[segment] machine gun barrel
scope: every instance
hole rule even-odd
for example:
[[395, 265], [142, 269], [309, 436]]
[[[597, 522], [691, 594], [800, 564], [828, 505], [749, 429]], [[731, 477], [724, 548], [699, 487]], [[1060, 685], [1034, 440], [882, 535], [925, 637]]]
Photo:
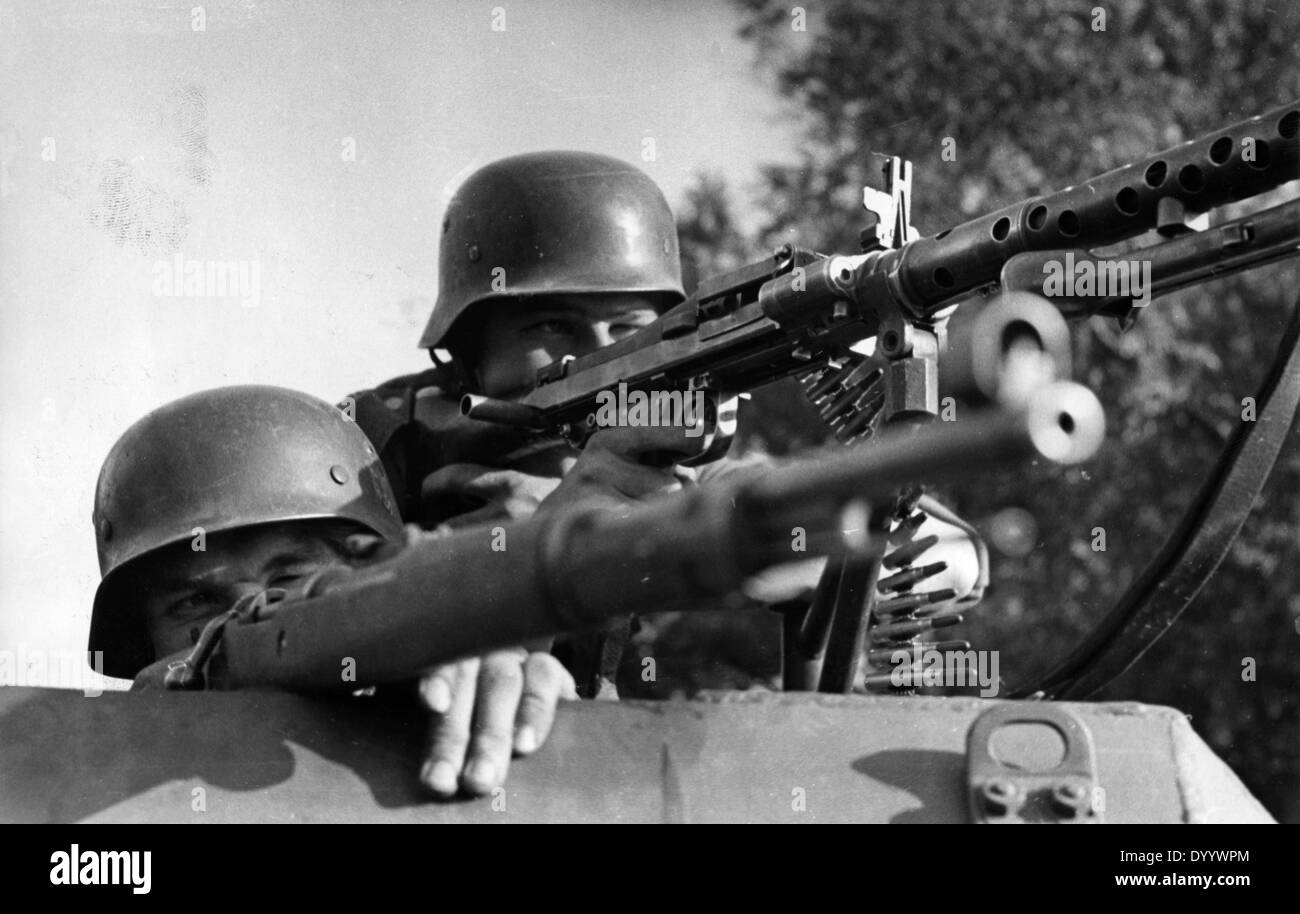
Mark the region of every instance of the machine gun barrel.
[[918, 317], [936, 313], [948, 299], [996, 281], [1004, 264], [1019, 252], [1108, 245], [1160, 227], [1162, 201], [1171, 199], [1192, 215], [1229, 203], [1244, 200], [1300, 178], [1299, 103], [1293, 102], [1043, 197], [1031, 198], [882, 255], [881, 270], [897, 274], [897, 288], [908, 308]]
[[[873, 505], [890, 502], [904, 483], [961, 481], [1011, 469], [1032, 458], [1068, 464], [1088, 458], [1101, 443], [1104, 421], [1099, 403], [1088, 390], [1067, 381], [1042, 389], [1023, 409], [995, 411], [885, 434], [870, 449], [838, 449], [727, 484], [697, 487], [637, 508], [623, 516], [589, 507], [554, 512], [504, 526], [477, 528], [414, 543], [395, 556], [347, 575], [319, 596], [277, 604], [266, 618], [227, 625], [209, 677], [214, 684], [230, 688], [262, 685], [302, 689], [348, 689], [409, 678], [437, 663], [555, 634], [585, 630], [614, 617], [643, 612], [723, 606], [747, 577], [764, 568], [821, 554], [872, 553], [885, 547], [867, 537], [865, 519]], [[792, 528], [806, 530], [806, 551], [794, 552]], [[844, 517], [863, 520], [845, 530]]]
[[[1184, 233], [1175, 238], [1121, 255], [1124, 259], [1137, 259], [1150, 263], [1151, 285], [1147, 291], [1152, 300], [1188, 286], [1259, 266], [1300, 253], [1300, 199], [1291, 201], [1222, 223], [1205, 230]], [[1063, 256], [1060, 251], [1032, 251], [1016, 255], [1004, 264], [1000, 279], [1001, 289], [1033, 291], [1043, 289], [1046, 264]], [[1067, 318], [1107, 313], [1121, 318], [1134, 306], [1130, 296], [1097, 296], [1083, 298], [1052, 296], [1051, 303]], [[1089, 250], [1081, 249], [1071, 252], [1077, 261], [1096, 257]]]

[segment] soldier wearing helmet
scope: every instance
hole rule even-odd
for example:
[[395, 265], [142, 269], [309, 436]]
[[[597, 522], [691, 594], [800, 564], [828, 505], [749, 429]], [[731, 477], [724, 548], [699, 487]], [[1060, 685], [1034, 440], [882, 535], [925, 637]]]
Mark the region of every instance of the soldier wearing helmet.
[[[537, 369], [563, 356], [584, 354], [634, 332], [684, 297], [675, 222], [658, 186], [639, 169], [611, 157], [581, 152], [543, 152], [510, 157], [488, 165], [471, 175], [452, 198], [442, 223], [438, 297], [419, 345], [430, 352], [436, 367], [420, 374], [395, 379], [355, 397], [356, 420], [378, 449], [395, 489], [404, 518], [429, 526], [448, 520], [460, 525], [529, 512], [556, 488], [560, 477], [581, 458], [560, 442], [538, 442], [514, 430], [495, 429], [459, 417], [459, 395], [472, 391], [506, 399], [531, 388]], [[638, 495], [676, 485], [672, 472], [643, 473], [615, 457], [664, 443], [626, 430], [608, 430], [583, 462], [581, 478], [613, 498], [618, 490]], [[561, 499], [590, 493], [571, 484]], [[439, 349], [451, 354], [450, 362], [438, 359]]]
[[[615, 506], [673, 490], [692, 478], [690, 472], [647, 457], [686, 451], [681, 428], [603, 428], [579, 455], [562, 442], [538, 440], [519, 430], [498, 428], [461, 418], [457, 403], [464, 392], [511, 400], [531, 390], [538, 370], [566, 356], [580, 357], [637, 331], [684, 298], [675, 220], [659, 188], [640, 170], [615, 158], [583, 152], [544, 152], [511, 157], [489, 164], [469, 177], [452, 198], [441, 227], [438, 296], [419, 345], [428, 350], [436, 366], [424, 373], [398, 378], [354, 397], [356, 420], [375, 445], [394, 485], [404, 519], [425, 525], [464, 525], [525, 516], [540, 506], [598, 499]], [[617, 639], [571, 640], [568, 659], [584, 696], [608, 686], [618, 654]], [[961, 539], [948, 581], [935, 583], [967, 594], [977, 583], [976, 550], [957, 528], [949, 528], [948, 539]], [[787, 597], [786, 589], [776, 588], [772, 601]], [[803, 590], [807, 574], [788, 590]]]
[[[110, 450], [97, 482], [93, 521], [102, 579], [95, 596], [89, 640], [89, 652], [102, 652], [104, 673], [136, 680], [137, 689], [159, 684], [170, 660], [190, 650], [206, 624], [244, 597], [265, 593], [299, 597], [314, 576], [360, 561], [349, 540], [357, 536], [399, 545], [407, 537], [385, 474], [371, 443], [335, 407], [300, 393], [275, 387], [242, 386], [197, 393], [161, 407], [132, 425]], [[544, 739], [560, 696], [575, 696], [571, 679], [550, 654], [504, 651], [431, 670], [421, 683], [421, 696], [438, 717], [422, 779], [435, 793], [488, 792], [503, 780], [512, 749], [529, 753]]]

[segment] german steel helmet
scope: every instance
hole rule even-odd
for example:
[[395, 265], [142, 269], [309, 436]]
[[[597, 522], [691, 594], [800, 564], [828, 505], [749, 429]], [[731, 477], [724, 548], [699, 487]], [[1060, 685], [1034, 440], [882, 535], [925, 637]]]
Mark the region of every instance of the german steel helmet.
[[95, 595], [88, 650], [103, 651], [104, 673], [128, 679], [155, 658], [141, 615], [122, 585], [122, 568], [150, 552], [194, 537], [196, 526], [208, 534], [274, 522], [331, 518], [353, 521], [385, 538], [400, 539], [403, 527], [381, 462], [364, 433], [335, 406], [299, 392], [268, 386], [234, 386], [193, 394], [157, 409], [132, 425], [113, 446], [101, 469], [95, 495], [93, 521], [102, 580]]
[[438, 297], [419, 345], [427, 350], [441, 345], [455, 321], [474, 305], [494, 299], [577, 293], [642, 293], [662, 300], [665, 307], [684, 299], [677, 233], [673, 216], [659, 188], [642, 170], [615, 158], [584, 152], [554, 151], [514, 156], [489, 164], [471, 175], [453, 196], [443, 221], [440, 245]]

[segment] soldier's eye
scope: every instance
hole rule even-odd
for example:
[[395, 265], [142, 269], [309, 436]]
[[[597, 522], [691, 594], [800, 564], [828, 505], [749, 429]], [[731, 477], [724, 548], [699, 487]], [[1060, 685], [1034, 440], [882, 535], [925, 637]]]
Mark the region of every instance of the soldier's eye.
[[527, 328], [528, 332], [540, 335], [550, 335], [554, 336], [567, 335], [572, 335], [573, 331], [572, 324], [568, 321], [559, 319], [535, 322]]
[[168, 608], [169, 615], [188, 617], [200, 614], [211, 610], [216, 604], [216, 597], [208, 591], [197, 591], [174, 601]]

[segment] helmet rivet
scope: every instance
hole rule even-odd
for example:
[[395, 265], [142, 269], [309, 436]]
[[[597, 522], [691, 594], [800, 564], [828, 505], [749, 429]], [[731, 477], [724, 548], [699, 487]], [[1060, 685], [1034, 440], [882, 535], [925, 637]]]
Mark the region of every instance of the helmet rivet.
[[330, 476], [337, 484], [342, 485], [347, 483], [349, 475], [345, 467], [338, 465], [333, 465], [330, 469]]
[[113, 527], [109, 519], [104, 519], [100, 525], [100, 535], [102, 540], [107, 541], [111, 540], [113, 533]]
[[481, 257], [480, 247], [476, 244], [470, 244], [468, 248], [468, 259], [472, 262], [478, 262]]

